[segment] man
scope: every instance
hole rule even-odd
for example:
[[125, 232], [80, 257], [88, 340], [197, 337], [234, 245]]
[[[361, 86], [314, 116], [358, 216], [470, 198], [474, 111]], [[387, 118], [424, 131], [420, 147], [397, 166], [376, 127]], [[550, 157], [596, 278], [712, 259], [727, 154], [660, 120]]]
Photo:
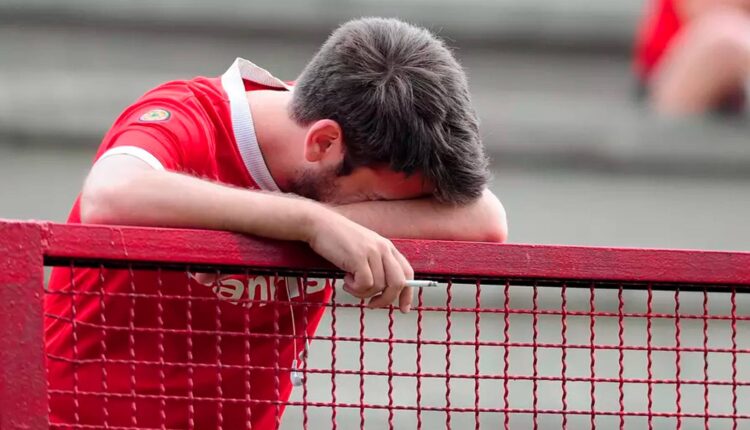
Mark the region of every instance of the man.
[[[303, 241], [346, 273], [343, 289], [360, 298], [370, 298], [369, 307], [384, 307], [396, 301], [402, 312], [409, 312], [413, 297], [404, 282], [414, 276], [410, 265], [386, 237], [503, 241], [506, 237], [505, 211], [485, 186], [489, 175], [464, 72], [446, 47], [427, 31], [396, 20], [374, 18], [351, 21], [335, 31], [291, 86], [250, 62], [239, 58], [221, 78], [198, 78], [159, 85], [123, 112], [106, 135], [69, 222], [222, 229], [278, 239]], [[274, 367], [289, 368], [304, 346], [287, 335], [313, 334], [331, 292], [331, 282], [254, 277], [225, 280], [185, 273], [70, 268], [54, 270], [46, 305], [49, 318], [46, 331], [53, 422], [95, 425], [182, 428], [265, 428], [272, 427], [280, 411], [272, 402], [289, 398], [289, 372], [273, 372]], [[193, 335], [215, 331], [260, 334], [246, 343], [242, 337]], [[159, 300], [158, 296], [222, 298], [218, 311], [215, 300]], [[277, 306], [276, 301], [301, 300], [314, 304], [306, 307]], [[277, 343], [261, 334], [287, 334]], [[166, 366], [161, 363], [199, 363], [195, 366]], [[75, 393], [104, 392], [100, 396]], [[106, 327], [130, 327], [128, 331]]]
[[710, 111], [739, 112], [744, 106], [746, 84], [750, 70], [750, 0], [654, 0], [650, 4], [639, 32], [636, 47], [636, 73], [647, 92], [656, 111], [670, 115], [698, 114]]

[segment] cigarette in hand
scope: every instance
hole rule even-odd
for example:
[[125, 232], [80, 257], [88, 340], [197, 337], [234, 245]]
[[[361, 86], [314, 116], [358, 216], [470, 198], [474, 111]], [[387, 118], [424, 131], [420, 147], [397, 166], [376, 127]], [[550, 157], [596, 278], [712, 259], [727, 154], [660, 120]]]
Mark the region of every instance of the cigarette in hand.
[[430, 287], [436, 287], [439, 285], [438, 282], [429, 280], [407, 280], [406, 282], [406, 286], [409, 287], [421, 288]]

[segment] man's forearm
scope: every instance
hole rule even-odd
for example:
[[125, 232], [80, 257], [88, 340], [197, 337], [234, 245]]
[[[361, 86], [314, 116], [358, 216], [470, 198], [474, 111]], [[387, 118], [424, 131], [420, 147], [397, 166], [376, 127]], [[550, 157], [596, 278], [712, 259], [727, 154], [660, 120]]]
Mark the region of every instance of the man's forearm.
[[676, 5], [678, 14], [684, 19], [687, 20], [699, 17], [704, 14], [720, 9], [728, 9], [726, 8], [740, 10], [750, 14], [750, 0], [679, 0]]
[[453, 206], [441, 204], [430, 198], [413, 200], [364, 202], [340, 206], [332, 208], [350, 219], [384, 236], [397, 238], [480, 241], [503, 242], [507, 239], [507, 224], [505, 211], [502, 205], [491, 192], [487, 191], [476, 201], [464, 206]]
[[235, 231], [283, 240], [307, 240], [315, 217], [329, 209], [309, 200], [268, 193], [256, 192], [229, 187], [181, 174], [160, 171], [144, 170], [131, 178], [117, 183], [84, 187], [81, 202], [81, 220], [85, 223], [180, 227], [225, 230]]

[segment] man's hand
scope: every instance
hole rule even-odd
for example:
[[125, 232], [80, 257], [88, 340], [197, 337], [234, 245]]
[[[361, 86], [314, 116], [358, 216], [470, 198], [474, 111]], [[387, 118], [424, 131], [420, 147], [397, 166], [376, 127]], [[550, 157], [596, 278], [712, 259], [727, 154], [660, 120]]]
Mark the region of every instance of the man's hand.
[[389, 240], [366, 228], [337, 214], [329, 212], [315, 219], [311, 225], [311, 233], [308, 242], [313, 250], [347, 273], [344, 280], [344, 290], [359, 298], [372, 298], [369, 307], [386, 307], [398, 298], [400, 311], [409, 312], [412, 302], [412, 290], [404, 286], [406, 281], [413, 279], [413, 269], [406, 259]]
[[504, 242], [507, 236], [507, 224], [505, 211], [499, 200], [487, 189], [482, 196], [474, 202], [461, 206], [451, 206], [438, 203], [429, 198], [415, 200], [362, 202], [332, 208], [339, 213], [313, 223], [313, 234], [308, 242], [316, 252], [347, 272], [344, 289], [354, 295], [361, 298], [372, 296], [384, 288], [383, 293], [369, 302], [372, 307], [386, 306], [398, 297], [401, 311], [408, 311], [412, 301], [412, 289], [403, 287], [405, 280], [413, 278], [413, 270], [407, 261], [388, 240], [377, 233], [391, 237], [429, 239]]

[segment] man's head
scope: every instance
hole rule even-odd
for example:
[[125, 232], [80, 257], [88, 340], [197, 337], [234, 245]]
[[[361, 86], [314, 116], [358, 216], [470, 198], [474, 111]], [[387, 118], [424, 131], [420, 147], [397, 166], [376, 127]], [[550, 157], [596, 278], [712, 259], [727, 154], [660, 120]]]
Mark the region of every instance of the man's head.
[[344, 202], [362, 200], [411, 198], [430, 193], [443, 202], [464, 203], [480, 195], [489, 177], [487, 162], [478, 133], [478, 121], [471, 104], [465, 73], [446, 46], [428, 31], [394, 19], [367, 18], [347, 22], [333, 33], [298, 77], [290, 106], [290, 116], [299, 124], [307, 128], [305, 140], [305, 158], [311, 165], [295, 179], [293, 191], [323, 200]]

